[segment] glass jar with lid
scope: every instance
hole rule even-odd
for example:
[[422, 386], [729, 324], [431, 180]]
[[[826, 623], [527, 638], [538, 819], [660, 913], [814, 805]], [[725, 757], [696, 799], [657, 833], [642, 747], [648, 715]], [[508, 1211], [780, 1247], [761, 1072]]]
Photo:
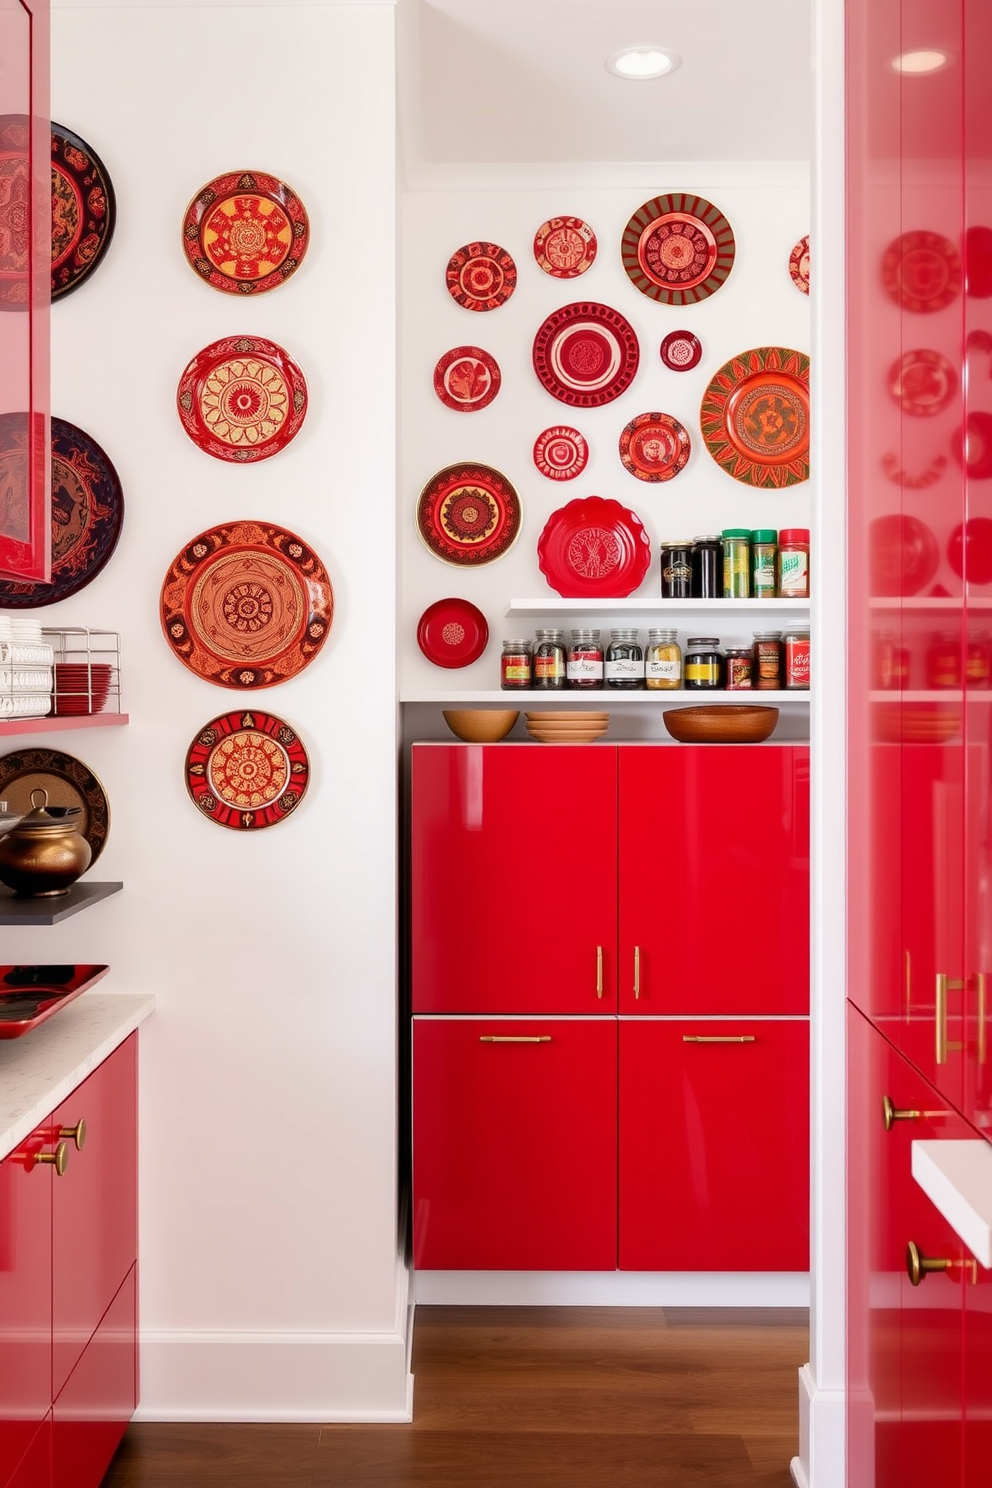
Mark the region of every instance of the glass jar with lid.
[[686, 689], [720, 689], [723, 684], [723, 659], [718, 638], [708, 637], [697, 637], [688, 639], [684, 669], [685, 684]]
[[568, 689], [589, 690], [602, 689], [604, 684], [604, 658], [599, 629], [585, 628], [572, 629], [566, 664], [566, 684]]
[[606, 652], [604, 666], [606, 686], [613, 689], [624, 690], [643, 689], [645, 681], [644, 651], [639, 642], [637, 628], [619, 628], [611, 630], [611, 640]]
[[809, 529], [784, 529], [780, 531], [777, 557], [778, 595], [783, 598], [806, 599], [810, 596], [809, 573], [809, 556], [810, 534]]
[[750, 529], [724, 529], [722, 535], [723, 561], [723, 597], [727, 599], [749, 598], [750, 594], [751, 536]]
[[564, 690], [566, 683], [567, 654], [563, 629], [543, 628], [535, 631], [532, 659], [533, 680], [532, 685], [535, 690]]
[[531, 642], [525, 638], [504, 639], [502, 644], [501, 667], [501, 690], [525, 690], [530, 688], [532, 676]]
[[698, 537], [693, 541], [691, 552], [691, 598], [723, 598], [723, 545], [721, 536], [717, 534]]
[[675, 629], [653, 628], [648, 631], [648, 644], [645, 657], [645, 685], [648, 690], [679, 690], [682, 686], [682, 652], [677, 640], [677, 633]]
[[777, 589], [776, 563], [778, 534], [776, 529], [756, 529], [751, 532], [751, 597], [758, 599], [772, 599], [776, 597]]
[[780, 690], [782, 686], [782, 632], [768, 631], [753, 632], [752, 657], [752, 683], [755, 688], [761, 690]]
[[687, 540], [667, 540], [661, 543], [661, 594], [663, 598], [685, 599], [691, 597], [692, 589], [691, 543]]

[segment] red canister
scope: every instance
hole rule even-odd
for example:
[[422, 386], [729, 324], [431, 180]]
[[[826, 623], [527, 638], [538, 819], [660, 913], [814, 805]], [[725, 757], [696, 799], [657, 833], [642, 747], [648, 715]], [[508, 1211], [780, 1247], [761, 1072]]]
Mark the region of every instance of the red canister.
[[808, 689], [810, 685], [810, 631], [794, 631], [784, 634], [783, 639], [785, 666], [785, 689]]

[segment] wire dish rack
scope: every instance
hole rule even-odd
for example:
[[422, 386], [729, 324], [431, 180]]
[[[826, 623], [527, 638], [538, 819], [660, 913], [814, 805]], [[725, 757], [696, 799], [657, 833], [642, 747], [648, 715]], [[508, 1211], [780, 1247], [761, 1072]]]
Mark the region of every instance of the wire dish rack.
[[89, 714], [121, 712], [120, 632], [84, 627], [65, 626], [56, 628], [43, 627], [42, 636], [53, 652], [51, 706], [52, 716], [76, 716]]

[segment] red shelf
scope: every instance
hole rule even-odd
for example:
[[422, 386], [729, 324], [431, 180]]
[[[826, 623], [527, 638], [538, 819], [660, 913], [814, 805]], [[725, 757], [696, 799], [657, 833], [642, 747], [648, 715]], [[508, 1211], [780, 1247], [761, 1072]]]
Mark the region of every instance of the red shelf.
[[53, 716], [13, 719], [0, 721], [0, 738], [25, 733], [58, 732], [72, 729], [127, 725], [129, 721], [129, 715], [125, 713], [109, 713], [105, 714]]

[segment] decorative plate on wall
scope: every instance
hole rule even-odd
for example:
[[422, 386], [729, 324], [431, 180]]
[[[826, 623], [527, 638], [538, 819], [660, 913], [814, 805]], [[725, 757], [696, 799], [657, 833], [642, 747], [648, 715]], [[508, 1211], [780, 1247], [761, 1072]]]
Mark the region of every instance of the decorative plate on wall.
[[422, 652], [433, 664], [447, 668], [460, 668], [471, 664], [482, 655], [488, 642], [489, 630], [485, 615], [475, 606], [463, 598], [451, 597], [438, 600], [424, 611], [417, 628], [417, 641]]
[[594, 231], [583, 219], [573, 216], [559, 216], [548, 220], [539, 227], [535, 236], [533, 250], [537, 264], [547, 274], [560, 279], [572, 279], [587, 271], [597, 256], [597, 240]]
[[242, 464], [268, 458], [283, 449], [295, 437], [306, 415], [308, 398], [303, 372], [283, 348], [269, 340], [253, 336], [229, 336], [215, 342], [199, 351], [182, 373], [177, 392], [177, 407], [184, 430], [198, 447], [218, 459]]
[[280, 718], [256, 709], [234, 711], [216, 718], [199, 732], [187, 751], [185, 767], [187, 790], [202, 814], [219, 825], [241, 831], [263, 829], [284, 820], [298, 806], [306, 790], [309, 778], [308, 755], [297, 734]]
[[309, 241], [309, 222], [302, 201], [290, 187], [270, 174], [240, 170], [214, 178], [199, 191], [187, 207], [183, 222], [182, 239], [186, 258], [197, 274], [214, 288], [224, 292], [243, 294], [261, 293], [277, 287], [295, 272], [305, 255]]
[[91, 848], [91, 867], [102, 852], [109, 834], [110, 818], [109, 804], [105, 791], [92, 771], [79, 759], [63, 752], [44, 748], [27, 748], [14, 751], [0, 758], [0, 796], [7, 801], [12, 812], [25, 814], [32, 809], [31, 792], [43, 788], [48, 794], [47, 808], [59, 807], [80, 808], [74, 823]]
[[691, 441], [687, 430], [677, 419], [666, 413], [647, 412], [638, 416], [626, 425], [619, 438], [619, 451], [621, 460], [627, 470], [639, 479], [651, 482], [667, 481], [675, 477], [687, 464], [691, 450]]
[[698, 337], [686, 330], [676, 330], [665, 336], [660, 347], [661, 361], [671, 370], [680, 372], [689, 370], [697, 365], [702, 356], [702, 346]]
[[82, 138], [53, 121], [51, 127], [52, 213], [52, 263], [51, 296], [54, 301], [73, 291], [93, 272], [104, 256], [112, 240], [116, 219], [116, 202], [111, 180], [101, 160]]
[[[52, 479], [52, 560], [50, 584], [0, 580], [0, 608], [24, 608], [48, 605], [71, 596], [93, 581], [111, 557], [120, 536], [125, 506], [119, 478], [108, 456], [92, 437], [71, 423], [52, 416], [51, 423]], [[24, 476], [18, 472], [25, 459], [23, 415], [0, 415], [0, 490], [23, 488]]]
[[160, 609], [162, 630], [175, 655], [194, 673], [218, 685], [242, 690], [272, 686], [298, 674], [313, 660], [327, 638], [333, 616], [333, 594], [325, 566], [309, 546], [292, 533], [271, 524], [245, 521], [225, 524], [200, 533], [174, 560], [163, 584]]
[[540, 536], [537, 549], [539, 566], [551, 587], [565, 598], [625, 598], [639, 587], [649, 569], [651, 561], [651, 542], [638, 515], [612, 499], [593, 496], [574, 500], [551, 515]]
[[501, 557], [512, 545], [519, 532], [521, 513], [518, 493], [505, 475], [488, 465], [463, 462], [443, 467], [428, 481], [418, 498], [417, 525], [421, 538], [432, 553], [443, 561], [460, 566], [481, 566]]
[[938, 571], [940, 556], [938, 542], [931, 528], [920, 520], [907, 514], [891, 513], [876, 518], [870, 523], [868, 551], [871, 595], [875, 597], [911, 596], [919, 593]]
[[578, 476], [587, 464], [589, 451], [587, 441], [579, 431], [569, 426], [552, 426], [542, 432], [535, 441], [533, 456], [536, 466], [547, 478], [558, 481], [569, 480]]
[[639, 363], [639, 344], [633, 328], [621, 313], [605, 305], [593, 302], [577, 302], [562, 307], [547, 318], [538, 330], [533, 347], [533, 362], [536, 374], [546, 390], [559, 400], [573, 406], [594, 407], [608, 403], [621, 395], [633, 381]]
[[676, 193], [655, 197], [642, 205], [628, 221], [621, 240], [621, 258], [629, 279], [643, 294], [660, 302], [675, 305], [693, 304], [715, 293], [725, 282], [733, 266], [736, 248], [733, 230], [719, 209], [705, 199], [689, 193]]
[[923, 313], [937, 311], [952, 303], [962, 289], [962, 265], [957, 249], [949, 239], [933, 231], [915, 230], [903, 234], [889, 245], [882, 259], [882, 279], [885, 290], [894, 301], [906, 310]]
[[922, 348], [906, 352], [891, 365], [888, 375], [888, 389], [905, 413], [923, 418], [939, 413], [953, 400], [958, 387], [958, 374], [948, 359], [936, 350]]
[[949, 564], [955, 574], [970, 584], [986, 585], [992, 582], [992, 519], [981, 517], [971, 517], [965, 522], [957, 525], [948, 539], [947, 554]]
[[449, 292], [458, 304], [469, 310], [481, 312], [493, 310], [504, 304], [516, 287], [517, 270], [512, 256], [497, 244], [485, 242], [473, 242], [458, 249], [449, 260], [446, 270], [446, 282]]
[[809, 235], [805, 235], [794, 245], [789, 258], [789, 271], [792, 281], [802, 293], [809, 295], [810, 289], [810, 262]]
[[700, 426], [705, 444], [717, 464], [736, 480], [758, 487], [779, 488], [804, 481], [809, 477], [809, 357], [792, 349], [772, 346], [744, 351], [725, 363], [708, 384], [700, 410]]
[[445, 352], [436, 364], [434, 371], [434, 389], [439, 399], [448, 407], [457, 411], [476, 411], [485, 407], [493, 401], [500, 389], [501, 375], [497, 362], [487, 351], [475, 346], [460, 346]]
[[992, 478], [992, 413], [984, 410], [975, 410], [967, 414], [964, 430], [956, 430], [953, 445], [954, 453], [969, 479], [980, 480]]

